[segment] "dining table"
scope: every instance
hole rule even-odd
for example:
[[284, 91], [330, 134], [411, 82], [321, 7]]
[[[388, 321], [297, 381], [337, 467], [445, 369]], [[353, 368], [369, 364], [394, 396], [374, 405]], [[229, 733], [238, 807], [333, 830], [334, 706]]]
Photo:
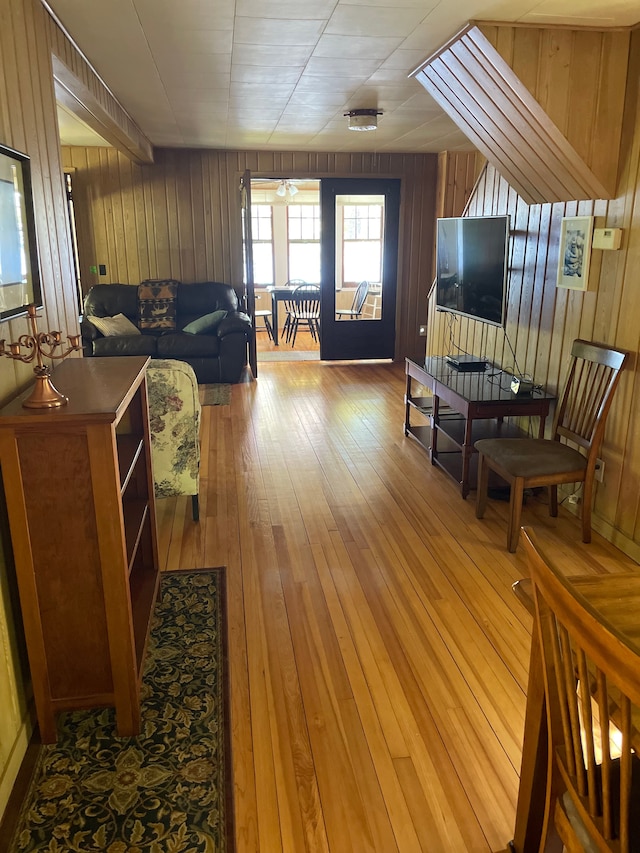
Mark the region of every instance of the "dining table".
[[275, 285], [266, 286], [266, 291], [271, 294], [272, 306], [272, 315], [273, 341], [275, 346], [279, 346], [278, 304], [278, 302], [290, 299], [297, 286], [291, 286], [283, 285], [279, 286]]
[[[554, 834], [550, 785], [548, 770], [548, 739], [542, 655], [538, 638], [532, 583], [529, 578], [516, 581], [512, 588], [517, 597], [534, 617], [531, 647], [520, 779], [513, 839], [507, 844], [510, 853], [538, 853], [541, 849], [542, 835], [547, 824], [549, 834]], [[623, 573], [570, 577], [570, 581], [609, 626], [640, 654], [640, 570]], [[635, 750], [640, 750], [640, 743], [634, 743]]]

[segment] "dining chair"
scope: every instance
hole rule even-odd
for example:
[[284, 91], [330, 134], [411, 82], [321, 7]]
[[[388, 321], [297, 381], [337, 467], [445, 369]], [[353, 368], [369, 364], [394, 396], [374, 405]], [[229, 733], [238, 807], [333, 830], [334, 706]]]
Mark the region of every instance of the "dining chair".
[[489, 470], [494, 471], [511, 485], [507, 545], [510, 553], [517, 549], [524, 490], [544, 486], [549, 488], [549, 515], [556, 517], [558, 512], [557, 485], [568, 483], [582, 483], [582, 540], [586, 543], [591, 541], [591, 510], [596, 463], [603, 436], [605, 423], [627, 354], [623, 351], [579, 339], [573, 342], [569, 376], [555, 414], [551, 439], [519, 438], [500, 438], [482, 439], [473, 444], [479, 455], [476, 516], [482, 518], [486, 509]]
[[370, 285], [368, 281], [361, 281], [358, 286], [355, 292], [351, 308], [347, 309], [336, 309], [337, 319], [349, 318], [354, 319], [359, 319], [362, 313], [365, 302], [369, 291]]
[[523, 528], [523, 540], [530, 568], [536, 612], [537, 639], [542, 655], [549, 742], [550, 782], [547, 799], [542, 849], [550, 849], [548, 842], [552, 819], [558, 836], [568, 851], [614, 851], [618, 853], [634, 853], [640, 849], [640, 760], [635, 752], [640, 746], [640, 650], [608, 624], [604, 615], [594, 609], [541, 548], [531, 528]]
[[287, 341], [294, 347], [297, 333], [301, 324], [307, 326], [315, 343], [319, 342], [320, 325], [320, 286], [306, 284], [298, 287], [293, 292], [291, 301], [292, 305], [291, 321], [288, 333]]
[[[254, 311], [254, 316], [256, 320], [256, 331], [258, 331], [258, 326], [257, 324], [258, 318], [263, 318], [264, 328], [267, 332], [268, 336], [271, 341], [274, 341], [273, 326], [273, 316], [271, 308], [256, 308]], [[262, 302], [263, 294], [255, 294], [255, 301], [256, 305]]]
[[[292, 298], [283, 299], [283, 305], [285, 312], [285, 321], [282, 330], [282, 338], [288, 343], [291, 337], [293, 308], [294, 304]], [[306, 286], [307, 282], [301, 279], [291, 279], [284, 283], [284, 288], [290, 288], [293, 296], [293, 292], [297, 287]]]

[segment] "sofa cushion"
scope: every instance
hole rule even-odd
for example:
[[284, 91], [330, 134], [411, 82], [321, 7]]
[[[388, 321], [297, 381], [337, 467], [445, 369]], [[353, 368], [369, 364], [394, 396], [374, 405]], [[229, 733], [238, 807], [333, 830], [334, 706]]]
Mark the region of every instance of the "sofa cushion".
[[189, 357], [217, 357], [219, 353], [219, 341], [216, 335], [202, 335], [184, 334], [179, 332], [166, 334], [157, 338], [157, 353], [159, 357], [179, 359]]
[[218, 310], [207, 314], [187, 324], [182, 331], [189, 334], [204, 334], [214, 332], [218, 327], [222, 320], [226, 318], [228, 311], [224, 310]]
[[156, 353], [156, 343], [158, 339], [154, 336], [141, 334], [126, 336], [102, 337], [93, 341], [93, 356], [118, 356], [139, 355], [154, 356]]
[[178, 285], [178, 281], [170, 280], [145, 280], [138, 287], [138, 325], [141, 330], [174, 330], [176, 326], [176, 297]]
[[121, 313], [111, 317], [92, 317], [91, 321], [101, 334], [106, 337], [128, 335], [141, 335], [140, 330], [123, 314]]
[[192, 320], [217, 310], [224, 310], [235, 313], [239, 308], [237, 295], [233, 287], [225, 283], [217, 282], [203, 282], [190, 284], [182, 284], [178, 290], [178, 314], [184, 325]]

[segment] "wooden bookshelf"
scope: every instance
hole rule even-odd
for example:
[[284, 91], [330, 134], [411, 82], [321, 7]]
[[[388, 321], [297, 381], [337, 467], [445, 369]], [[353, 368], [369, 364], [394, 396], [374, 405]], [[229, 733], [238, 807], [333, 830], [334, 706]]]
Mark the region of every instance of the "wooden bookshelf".
[[53, 410], [24, 409], [21, 404], [28, 391], [0, 410], [0, 458], [39, 726], [43, 742], [56, 741], [56, 713], [63, 710], [108, 706], [115, 706], [118, 732], [122, 737], [137, 734], [140, 723], [139, 689], [151, 616], [158, 588], [158, 560], [146, 384], [147, 357], [68, 359], [55, 371], [53, 382], [69, 399], [69, 405]]

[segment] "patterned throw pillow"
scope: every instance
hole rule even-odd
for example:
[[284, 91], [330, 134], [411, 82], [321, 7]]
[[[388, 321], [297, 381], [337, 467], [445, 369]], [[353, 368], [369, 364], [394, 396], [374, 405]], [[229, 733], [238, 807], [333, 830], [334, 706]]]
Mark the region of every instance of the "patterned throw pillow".
[[87, 318], [101, 333], [104, 337], [139, 335], [140, 331], [124, 314], [120, 313], [111, 317], [104, 317], [88, 316]]
[[174, 280], [145, 280], [138, 287], [138, 304], [139, 318], [138, 325], [141, 330], [176, 330], [176, 298], [178, 282]]

